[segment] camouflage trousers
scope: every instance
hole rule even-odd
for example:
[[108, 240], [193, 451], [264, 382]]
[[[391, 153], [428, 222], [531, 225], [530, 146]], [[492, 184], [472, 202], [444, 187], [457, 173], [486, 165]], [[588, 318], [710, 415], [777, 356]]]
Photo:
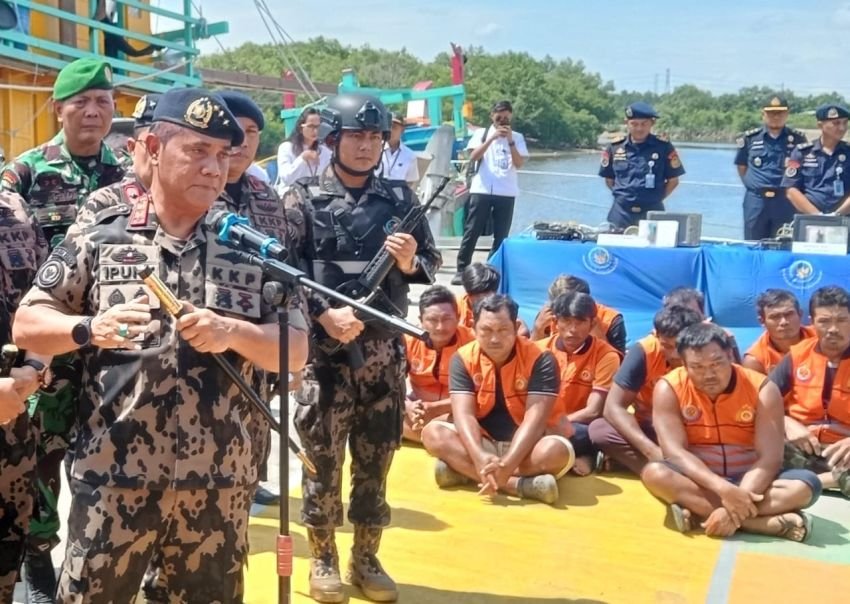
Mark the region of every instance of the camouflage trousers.
[[134, 603], [151, 558], [157, 558], [163, 602], [210, 603], [242, 603], [244, 589], [243, 568], [247, 555], [247, 536], [251, 489], [242, 486], [212, 490], [165, 490], [127, 489], [91, 485], [78, 480], [71, 480], [72, 500], [68, 524], [68, 543], [60, 577], [57, 601], [64, 603]]
[[784, 451], [784, 467], [795, 469], [806, 469], [818, 474], [831, 473], [838, 483], [838, 488], [844, 496], [850, 498], [850, 471], [846, 470], [842, 472], [832, 469], [826, 459], [819, 455], [812, 455], [807, 453], [798, 447], [786, 441]]
[[36, 461], [36, 449], [37, 435], [26, 414], [22, 414], [16, 421], [0, 427], [0, 604], [11, 603], [14, 587], [24, 552], [29, 522], [34, 503], [34, 485]]
[[35, 549], [52, 549], [58, 542], [58, 533], [60, 522], [57, 506], [61, 482], [60, 473], [62, 461], [70, 445], [76, 420], [76, 403], [80, 388], [79, 384], [81, 368], [77, 354], [66, 354], [54, 358], [51, 367], [55, 377], [49, 389], [37, 391], [28, 401], [28, 410], [33, 421], [39, 428], [37, 479], [37, 501], [36, 512], [31, 521], [30, 530], [31, 547]]
[[301, 388], [295, 393], [296, 405], [294, 424], [306, 453], [318, 469], [315, 476], [303, 473], [302, 521], [308, 527], [329, 529], [343, 524], [343, 507], [341, 498], [342, 474], [347, 441], [351, 456], [351, 491], [348, 518], [354, 524], [372, 527], [384, 527], [390, 523], [390, 510], [386, 500], [386, 479], [394, 452], [400, 444], [404, 404], [406, 363], [403, 345], [399, 339], [383, 340], [376, 339], [361, 342], [366, 363], [359, 369], [351, 369], [347, 362], [333, 361], [320, 352], [305, 369]]

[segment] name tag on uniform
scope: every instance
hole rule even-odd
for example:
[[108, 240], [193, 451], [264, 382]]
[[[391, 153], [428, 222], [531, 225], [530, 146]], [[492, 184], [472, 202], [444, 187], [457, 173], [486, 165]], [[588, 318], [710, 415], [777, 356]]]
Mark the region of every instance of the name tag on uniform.
[[208, 239], [205, 292], [205, 307], [257, 319], [261, 317], [262, 287], [262, 270], [249, 264], [239, 262], [239, 257], [231, 248], [221, 245], [214, 239]]
[[841, 197], [845, 195], [845, 191], [844, 182], [839, 177], [835, 180], [833, 185], [834, 191], [835, 196]]
[[655, 174], [653, 173], [648, 173], [645, 177], [645, 185], [644, 183], [645, 188], [650, 189], [654, 189], [655, 187]]

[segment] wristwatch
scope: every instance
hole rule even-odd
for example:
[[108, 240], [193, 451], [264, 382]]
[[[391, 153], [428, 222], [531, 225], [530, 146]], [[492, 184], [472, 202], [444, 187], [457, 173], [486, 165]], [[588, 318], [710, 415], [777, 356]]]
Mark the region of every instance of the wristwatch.
[[91, 324], [94, 317], [86, 317], [74, 326], [71, 333], [74, 343], [81, 347], [88, 345], [91, 340]]
[[22, 366], [28, 366], [33, 368], [37, 373], [40, 388], [45, 388], [49, 387], [53, 380], [53, 376], [49, 366], [35, 359], [26, 359], [22, 364]]

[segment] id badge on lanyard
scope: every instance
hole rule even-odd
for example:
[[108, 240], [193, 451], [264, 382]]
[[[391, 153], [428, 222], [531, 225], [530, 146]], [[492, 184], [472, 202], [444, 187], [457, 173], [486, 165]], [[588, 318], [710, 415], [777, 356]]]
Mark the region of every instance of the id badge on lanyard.
[[645, 176], [645, 182], [644, 187], [647, 189], [655, 189], [655, 175], [653, 171], [652, 172], [655, 162], [651, 160], [648, 163], [649, 172]]
[[834, 195], [837, 197], [843, 197], [845, 194], [845, 188], [844, 183], [842, 178], [843, 168], [839, 166], [836, 170], [836, 178], [833, 183]]

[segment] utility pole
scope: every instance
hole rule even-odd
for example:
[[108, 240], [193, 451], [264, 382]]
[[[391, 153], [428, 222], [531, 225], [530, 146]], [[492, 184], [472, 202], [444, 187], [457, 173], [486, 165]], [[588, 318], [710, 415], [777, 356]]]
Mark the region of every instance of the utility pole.
[[666, 70], [665, 83], [665, 94], [669, 94], [671, 91], [671, 72], [669, 66]]
[[653, 87], [654, 95], [657, 96], [658, 95], [659, 87], [659, 74], [656, 72], [654, 75], [654, 89]]

